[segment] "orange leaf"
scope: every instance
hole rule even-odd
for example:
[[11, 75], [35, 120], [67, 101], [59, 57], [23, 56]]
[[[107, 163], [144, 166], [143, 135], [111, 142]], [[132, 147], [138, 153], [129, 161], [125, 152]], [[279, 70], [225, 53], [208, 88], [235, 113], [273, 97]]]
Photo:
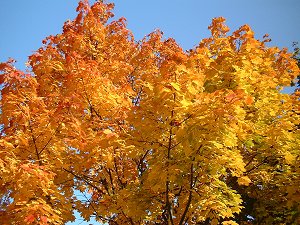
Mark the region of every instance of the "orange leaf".
[[41, 218], [40, 218], [43, 223], [47, 223], [48, 220], [46, 216], [41, 216]]
[[28, 215], [25, 219], [24, 222], [29, 223], [30, 223], [34, 222], [35, 218], [36, 217], [32, 214]]
[[226, 96], [225, 97], [225, 98], [227, 102], [231, 102], [235, 100], [237, 96], [233, 91], [232, 93], [231, 93]]
[[245, 103], [248, 105], [252, 105], [253, 101], [254, 103], [254, 98], [250, 96], [247, 96], [245, 100]]

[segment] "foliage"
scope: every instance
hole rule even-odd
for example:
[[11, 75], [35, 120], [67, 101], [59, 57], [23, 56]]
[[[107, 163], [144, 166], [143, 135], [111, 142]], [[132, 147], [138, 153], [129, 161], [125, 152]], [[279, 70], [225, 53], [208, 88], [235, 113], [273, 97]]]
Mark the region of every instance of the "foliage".
[[[298, 67], [300, 68], [300, 50], [298, 46], [298, 42], [293, 42], [293, 45], [294, 49], [292, 58], [296, 60], [297, 62]], [[297, 87], [300, 87], [300, 75], [298, 75], [297, 78]], [[292, 83], [292, 85], [295, 85], [295, 83]]]
[[[1, 115], [0, 168], [1, 224], [62, 224], [74, 220], [73, 209], [78, 210], [87, 221], [92, 216], [103, 223], [118, 224], [298, 224], [300, 208], [299, 128], [299, 92], [290, 95], [281, 93], [282, 88], [289, 85], [299, 73], [296, 62], [286, 50], [266, 46], [267, 36], [261, 41], [255, 39], [253, 31], [246, 25], [229, 35], [224, 18], [214, 18], [210, 27], [211, 37], [203, 40], [191, 51], [185, 52], [171, 39], [164, 40], [160, 31], [155, 31], [137, 43], [127, 27], [124, 18], [110, 22], [113, 6], [99, 1], [90, 7], [87, 1], [81, 1], [77, 9], [78, 15], [75, 20], [66, 22], [62, 34], [45, 38], [42, 47], [29, 57], [30, 73], [25, 73], [14, 68], [12, 60], [1, 64]], [[78, 199], [75, 190], [85, 194], [86, 200]]]

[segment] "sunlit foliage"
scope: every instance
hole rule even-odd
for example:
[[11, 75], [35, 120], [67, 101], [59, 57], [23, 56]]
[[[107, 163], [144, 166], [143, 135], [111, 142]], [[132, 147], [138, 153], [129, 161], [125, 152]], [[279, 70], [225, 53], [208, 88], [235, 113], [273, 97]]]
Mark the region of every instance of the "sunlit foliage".
[[[62, 33], [45, 39], [42, 47], [29, 57], [30, 72], [25, 73], [16, 69], [11, 61], [0, 64], [1, 101], [0, 180], [0, 224], [23, 224], [58, 225], [74, 220], [73, 209], [79, 211], [84, 219], [92, 217], [101, 222], [112, 224], [280, 224], [299, 224], [300, 174], [299, 103], [299, 93], [282, 94], [282, 88], [291, 84], [299, 73], [296, 62], [286, 50], [267, 46], [268, 36], [258, 41], [249, 26], [245, 25], [231, 34], [222, 17], [213, 19], [210, 26], [211, 36], [203, 40], [193, 49], [186, 52], [172, 39], [164, 40], [161, 31], [155, 31], [139, 41], [134, 40], [133, 34], [127, 29], [125, 19], [112, 20], [113, 4], [106, 4], [99, 1], [91, 6], [85, 1], [81, 1], [77, 9], [78, 15], [75, 20], [66, 22]], [[76, 192], [85, 193], [86, 199], [77, 199]]]

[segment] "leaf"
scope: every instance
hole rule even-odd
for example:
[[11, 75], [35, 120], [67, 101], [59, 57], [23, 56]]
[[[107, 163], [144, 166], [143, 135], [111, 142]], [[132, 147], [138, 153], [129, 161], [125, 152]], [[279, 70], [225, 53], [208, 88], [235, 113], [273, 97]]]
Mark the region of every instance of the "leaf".
[[239, 224], [232, 220], [229, 221], [226, 221], [222, 222], [222, 225], [237, 225]]
[[223, 145], [215, 141], [212, 141], [213, 145], [218, 148], [223, 148]]
[[213, 218], [211, 221], [211, 225], [218, 225], [218, 223], [219, 223], [217, 218]]
[[103, 129], [103, 133], [107, 135], [111, 134], [113, 132], [109, 129], [105, 129], [104, 131]]
[[41, 216], [41, 222], [45, 223], [46, 225], [48, 220], [46, 216]]
[[231, 132], [225, 136], [224, 145], [228, 147], [232, 147], [236, 146], [237, 142], [237, 138], [234, 133]]
[[284, 157], [286, 161], [288, 164], [292, 164], [296, 158], [294, 155], [289, 152], [286, 152], [284, 155]]
[[239, 185], [249, 186], [249, 185], [251, 182], [250, 178], [247, 176], [241, 176], [243, 177], [239, 177], [238, 180], [237, 179]]
[[170, 82], [170, 84], [175, 90], [179, 91], [180, 89], [180, 85], [179, 84], [174, 82]]
[[254, 98], [250, 96], [247, 96], [245, 100], [245, 103], [248, 105], [252, 105], [254, 101]]
[[24, 222], [29, 223], [31, 223], [35, 221], [35, 216], [33, 214], [29, 214], [29, 215], [25, 217]]
[[187, 107], [191, 105], [192, 103], [185, 99], [184, 99], [181, 101], [180, 102], [183, 107]]

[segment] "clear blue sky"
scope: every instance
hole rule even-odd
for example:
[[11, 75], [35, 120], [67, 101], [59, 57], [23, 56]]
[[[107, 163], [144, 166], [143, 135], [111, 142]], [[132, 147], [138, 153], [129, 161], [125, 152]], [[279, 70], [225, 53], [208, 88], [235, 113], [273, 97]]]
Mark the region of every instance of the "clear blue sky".
[[[115, 0], [115, 13], [117, 18], [123, 16], [127, 18], [128, 22], [128, 26], [133, 32], [137, 40], [140, 39], [145, 35], [157, 28], [161, 29], [164, 33], [166, 37], [173, 37], [185, 49], [193, 48], [202, 38], [208, 37], [209, 33], [207, 29], [213, 17], [223, 16], [227, 19], [227, 23], [232, 31], [244, 24], [249, 24], [255, 32], [257, 38], [260, 38], [266, 33], [270, 34], [272, 41], [271, 45], [291, 48], [293, 40], [300, 42], [300, 27], [299, 23], [300, 19], [300, 0], [205, 0]], [[40, 47], [42, 39], [51, 34], [55, 34], [60, 33], [64, 21], [74, 18], [76, 14], [75, 9], [79, 0], [0, 0], [0, 61], [5, 61], [10, 57], [15, 58], [18, 62], [17, 66], [21, 69], [23, 69], [28, 56]]]
[[[292, 51], [292, 42], [296, 41], [300, 43], [300, 0], [205, 0], [112, 0], [115, 4], [115, 14], [117, 18], [124, 16], [128, 22], [128, 26], [133, 32], [137, 40], [158, 28], [162, 30], [166, 37], [173, 37], [184, 49], [188, 49], [192, 48], [209, 35], [207, 28], [213, 17], [223, 16], [227, 19], [227, 23], [232, 32], [243, 24], [249, 24], [255, 32], [257, 38], [261, 38], [264, 34], [268, 33], [272, 39], [271, 46], [287, 47]], [[10, 56], [18, 61], [17, 67], [24, 70], [28, 55], [30, 55], [41, 46], [41, 41], [48, 35], [60, 33], [63, 23], [68, 19], [73, 19], [76, 14], [75, 10], [79, 0], [0, 0], [0, 62], [6, 61]], [[85, 225], [90, 223], [81, 223], [81, 225]], [[74, 224], [80, 224], [78, 221]]]

